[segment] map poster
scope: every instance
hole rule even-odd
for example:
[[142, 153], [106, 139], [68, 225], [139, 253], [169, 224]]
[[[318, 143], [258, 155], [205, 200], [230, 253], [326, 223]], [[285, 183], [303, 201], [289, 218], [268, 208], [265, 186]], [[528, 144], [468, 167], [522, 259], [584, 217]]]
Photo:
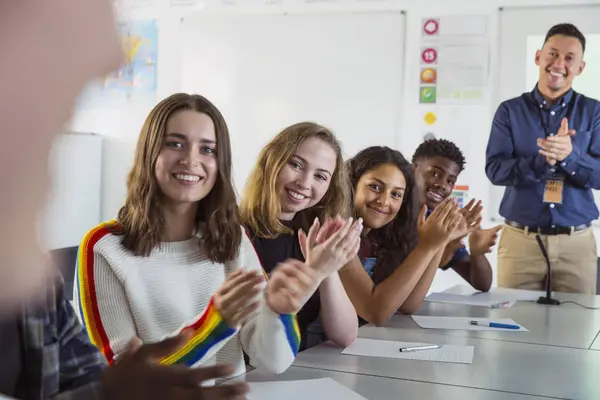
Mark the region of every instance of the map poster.
[[158, 32], [156, 20], [134, 20], [120, 23], [118, 27], [124, 54], [124, 63], [120, 69], [98, 81], [91, 83], [84, 91], [79, 101], [79, 109], [114, 108], [135, 104], [151, 104], [156, 103], [158, 47]]

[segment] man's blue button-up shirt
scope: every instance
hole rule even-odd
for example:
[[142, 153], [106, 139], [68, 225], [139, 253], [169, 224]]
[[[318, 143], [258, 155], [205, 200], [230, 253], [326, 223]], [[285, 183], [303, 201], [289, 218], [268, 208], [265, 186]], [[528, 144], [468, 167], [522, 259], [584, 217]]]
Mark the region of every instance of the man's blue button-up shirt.
[[[548, 107], [536, 86], [532, 92], [503, 102], [495, 114], [486, 153], [486, 174], [494, 185], [507, 186], [500, 207], [500, 214], [505, 218], [529, 226], [575, 226], [588, 223], [598, 218], [598, 209], [594, 201], [592, 189], [600, 189], [600, 102], [576, 93], [572, 89], [553, 105]], [[568, 117], [569, 129], [576, 129], [576, 134], [572, 137], [573, 151], [566, 159], [551, 167], [543, 156], [538, 153], [537, 138], [544, 138], [558, 132], [563, 117]], [[552, 204], [542, 203], [546, 180], [554, 176], [564, 179], [562, 199], [562, 204]]]

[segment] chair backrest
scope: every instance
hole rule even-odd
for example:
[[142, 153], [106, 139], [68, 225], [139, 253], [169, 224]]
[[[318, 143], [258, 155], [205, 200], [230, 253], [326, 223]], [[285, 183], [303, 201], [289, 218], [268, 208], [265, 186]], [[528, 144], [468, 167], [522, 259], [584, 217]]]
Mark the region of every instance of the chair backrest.
[[52, 250], [50, 251], [50, 255], [53, 261], [61, 273], [65, 282], [64, 294], [67, 300], [72, 300], [73, 294], [73, 283], [75, 271], [78, 248], [78, 245], [73, 247], [70, 247]]

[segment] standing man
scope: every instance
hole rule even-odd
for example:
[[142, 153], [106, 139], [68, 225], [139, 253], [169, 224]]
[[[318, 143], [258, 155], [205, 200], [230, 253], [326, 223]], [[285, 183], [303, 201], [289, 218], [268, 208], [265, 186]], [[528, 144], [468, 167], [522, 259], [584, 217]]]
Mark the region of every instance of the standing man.
[[573, 24], [558, 24], [548, 31], [542, 49], [536, 52], [535, 62], [539, 67], [539, 81], [532, 91], [502, 103], [495, 114], [486, 154], [486, 174], [494, 185], [507, 186], [500, 208], [500, 213], [507, 221], [499, 244], [498, 257], [498, 286], [540, 290], [544, 288], [547, 271], [546, 261], [535, 237], [539, 234], [547, 251], [552, 268], [553, 290], [557, 291], [596, 294], [597, 259], [596, 244], [591, 224], [599, 215], [591, 189], [600, 189], [600, 103], [575, 92], [572, 88], [573, 79], [582, 73], [584, 67], [585, 37]]

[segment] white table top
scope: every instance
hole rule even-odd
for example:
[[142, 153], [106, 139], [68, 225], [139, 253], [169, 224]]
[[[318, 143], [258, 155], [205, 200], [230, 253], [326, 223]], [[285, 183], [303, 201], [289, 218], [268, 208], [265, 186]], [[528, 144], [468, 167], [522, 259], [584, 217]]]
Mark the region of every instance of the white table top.
[[600, 393], [600, 352], [578, 349], [499, 341], [462, 336], [423, 334], [416, 330], [381, 328], [370, 330], [365, 334], [361, 327], [360, 336], [377, 339], [465, 345], [475, 345], [473, 364], [457, 364], [382, 358], [341, 355], [342, 349], [326, 344], [305, 351], [299, 354], [294, 365], [298, 366], [328, 370], [457, 386], [566, 399], [599, 399]]
[[[530, 302], [517, 302], [513, 307], [505, 309], [491, 309], [483, 307], [441, 303], [426, 302], [415, 315], [469, 317], [490, 318], [510, 318], [527, 328], [530, 332], [446, 330], [421, 329], [410, 316], [397, 314], [385, 326], [413, 330], [417, 330], [423, 333], [430, 333], [457, 336], [465, 336], [495, 340], [537, 344], [587, 349], [591, 346], [600, 331], [600, 311], [593, 311], [581, 308], [571, 304], [566, 304], [558, 306], [545, 306]], [[369, 331], [375, 327], [369, 324], [363, 327], [365, 331]]]
[[[553, 292], [552, 294], [553, 298], [556, 298], [561, 301], [578, 302], [583, 305], [589, 307], [597, 307], [600, 311], [600, 295], [587, 295], [571, 293]], [[510, 296], [523, 299], [535, 299], [539, 296], [545, 296], [545, 292], [541, 291], [535, 291], [504, 288], [494, 287], [491, 291], [498, 293], [504, 293]], [[472, 294], [478, 292], [469, 285], [456, 285], [444, 291], [444, 293], [459, 294]], [[559, 306], [559, 308], [570, 307], [579, 307], [573, 304], [566, 303]]]
[[[370, 400], [411, 399], [450, 399], [473, 400], [536, 400], [549, 399], [545, 397], [518, 395], [510, 393], [453, 386], [425, 383], [421, 382], [387, 378], [307, 368], [292, 367], [280, 375], [274, 375], [255, 370], [247, 374], [242, 378], [249, 382], [301, 380], [324, 378], [331, 378], [362, 396]], [[283, 400], [266, 398], [260, 400]], [[328, 400], [338, 400], [330, 398]]]
[[[483, 399], [600, 399], [600, 350], [600, 333], [600, 310], [590, 310], [568, 303], [557, 306], [546, 306], [530, 302], [519, 302], [510, 309], [494, 309], [462, 305], [426, 302], [418, 314], [429, 315], [511, 318], [527, 327], [531, 332], [458, 331], [421, 329], [409, 316], [397, 315], [383, 328], [367, 325], [360, 328], [358, 337], [375, 339], [475, 346], [473, 364], [462, 364], [342, 355], [342, 349], [327, 343], [300, 353], [293, 367], [281, 375], [275, 376], [253, 371], [243, 377], [249, 381], [271, 381], [309, 379], [329, 377], [369, 399]], [[589, 307], [600, 307], [600, 296], [589, 296], [559, 293], [554, 295], [561, 301], [574, 301]], [[544, 293], [502, 289], [495, 290], [519, 297], [534, 298]], [[471, 294], [474, 290], [467, 286], [456, 286], [447, 293]]]
[[[380, 328], [370, 325], [363, 326], [359, 331], [359, 337], [387, 340], [473, 345], [475, 349], [473, 364], [455, 364], [341, 355], [341, 349], [327, 344], [299, 353], [295, 366], [305, 367], [471, 388], [506, 392], [510, 393], [568, 399], [599, 399], [600, 393], [600, 351], [590, 351], [590, 347], [600, 349], [600, 310], [590, 310], [568, 303], [557, 306], [548, 306], [522, 301], [507, 309], [497, 309], [451, 304], [426, 302], [418, 314], [431, 315], [511, 318], [527, 327], [531, 332], [458, 331], [422, 329], [408, 316], [395, 315], [386, 328]], [[562, 301], [574, 301], [589, 307], [600, 307], [600, 296], [593, 296], [559, 293], [554, 296]], [[534, 298], [544, 293], [506, 289], [493, 289], [499, 292], [522, 298]], [[472, 288], [462, 285], [450, 289], [446, 293], [469, 294], [475, 292]]]

